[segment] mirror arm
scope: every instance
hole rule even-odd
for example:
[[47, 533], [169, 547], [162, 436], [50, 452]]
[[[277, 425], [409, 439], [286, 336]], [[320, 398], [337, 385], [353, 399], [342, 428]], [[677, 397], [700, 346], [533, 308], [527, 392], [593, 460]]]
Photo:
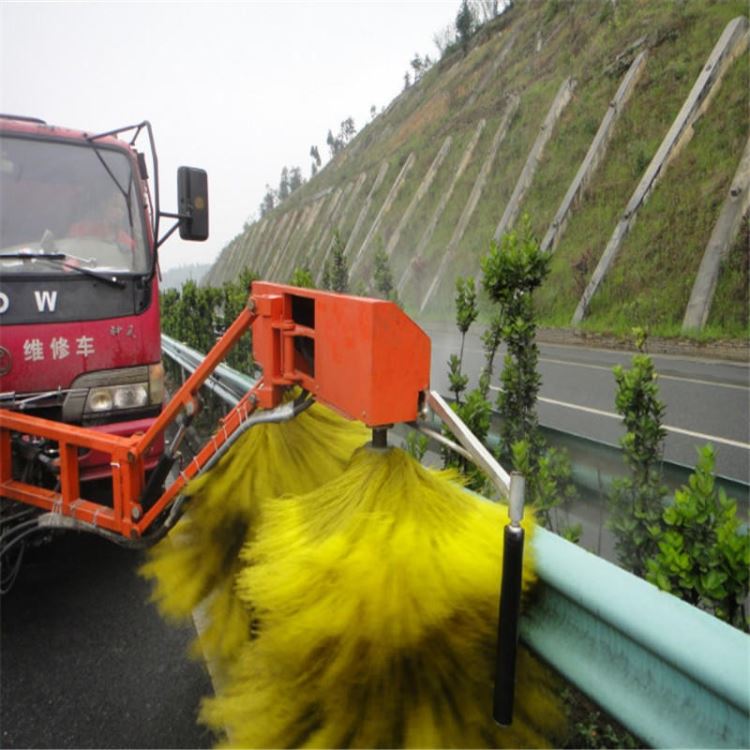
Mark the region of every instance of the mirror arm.
[[159, 212], [159, 218], [170, 218], [177, 219], [177, 222], [168, 230], [166, 234], [156, 241], [156, 248], [158, 248], [179, 228], [181, 219], [191, 219], [191, 214], [183, 214], [167, 212]]
[[[165, 241], [177, 230], [180, 225], [179, 220], [160, 238], [155, 240], [155, 248], [158, 250]], [[176, 215], [165, 214], [160, 215], [171, 218], [182, 218]]]

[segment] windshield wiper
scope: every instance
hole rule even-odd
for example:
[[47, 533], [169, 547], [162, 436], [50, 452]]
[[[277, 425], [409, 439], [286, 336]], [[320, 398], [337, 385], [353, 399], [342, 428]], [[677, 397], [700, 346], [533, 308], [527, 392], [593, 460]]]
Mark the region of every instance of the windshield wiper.
[[109, 276], [95, 271], [88, 268], [71, 263], [71, 261], [90, 262], [86, 260], [63, 252], [41, 253], [37, 253], [27, 250], [25, 251], [13, 251], [0, 253], [0, 258], [8, 258], [30, 260], [57, 261], [67, 269], [73, 270], [101, 281], [111, 286], [122, 288], [126, 286], [124, 282], [120, 280], [115, 276]]

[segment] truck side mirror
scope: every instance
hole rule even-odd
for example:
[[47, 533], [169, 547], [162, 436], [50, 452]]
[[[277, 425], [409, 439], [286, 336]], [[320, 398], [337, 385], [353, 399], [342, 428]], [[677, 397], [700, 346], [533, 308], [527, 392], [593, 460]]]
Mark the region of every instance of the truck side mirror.
[[179, 231], [181, 239], [188, 240], [205, 241], [208, 237], [209, 232], [208, 219], [208, 194], [207, 173], [202, 169], [186, 167], [178, 167], [178, 197]]

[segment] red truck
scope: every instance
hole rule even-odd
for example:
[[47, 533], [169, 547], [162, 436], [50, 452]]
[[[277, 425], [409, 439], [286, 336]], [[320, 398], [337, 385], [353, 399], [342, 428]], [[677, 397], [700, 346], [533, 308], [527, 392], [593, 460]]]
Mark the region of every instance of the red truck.
[[[158, 282], [158, 248], [178, 226], [182, 239], [205, 240], [208, 235], [207, 177], [203, 170], [181, 167], [178, 171], [178, 213], [163, 213], [159, 206], [158, 165], [151, 126], [146, 122], [100, 134], [90, 133], [49, 125], [38, 119], [0, 115], [0, 407], [119, 436], [145, 432], [161, 411], [164, 398], [163, 371], [161, 363]], [[14, 446], [13, 460], [29, 480], [55, 482], [56, 447], [48, 441], [29, 439]], [[109, 456], [96, 450], [80, 451], [79, 470], [81, 481], [108, 477], [111, 473]], [[163, 449], [163, 439], [151, 445], [145, 466], [152, 468]], [[160, 238], [160, 218], [177, 220]], [[153, 191], [149, 187], [149, 165], [153, 179]]]

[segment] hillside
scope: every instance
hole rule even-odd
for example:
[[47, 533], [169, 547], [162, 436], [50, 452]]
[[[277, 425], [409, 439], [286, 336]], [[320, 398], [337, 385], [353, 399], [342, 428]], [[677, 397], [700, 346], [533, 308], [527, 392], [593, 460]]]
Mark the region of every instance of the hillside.
[[[306, 264], [319, 284], [336, 228], [346, 244], [352, 291], [369, 291], [375, 252], [385, 250], [403, 303], [410, 314], [425, 321], [452, 319], [455, 276], [480, 274], [480, 260], [494, 238], [518, 226], [526, 213], [534, 234], [552, 254], [552, 270], [537, 298], [543, 325], [620, 332], [639, 324], [666, 336], [703, 327], [703, 337], [745, 337], [748, 332], [748, 224], [739, 220], [747, 210], [750, 69], [746, 2], [612, 0], [528, 0], [515, 6], [476, 32], [466, 53], [455, 48], [362, 130], [325, 168], [259, 221], [246, 227], [226, 246], [203, 282], [217, 286], [246, 266], [267, 279], [287, 282], [295, 268]], [[713, 247], [714, 268], [721, 268], [711, 306], [710, 257], [699, 276], [709, 287], [702, 320], [684, 318], [696, 281], [707, 245]]]

